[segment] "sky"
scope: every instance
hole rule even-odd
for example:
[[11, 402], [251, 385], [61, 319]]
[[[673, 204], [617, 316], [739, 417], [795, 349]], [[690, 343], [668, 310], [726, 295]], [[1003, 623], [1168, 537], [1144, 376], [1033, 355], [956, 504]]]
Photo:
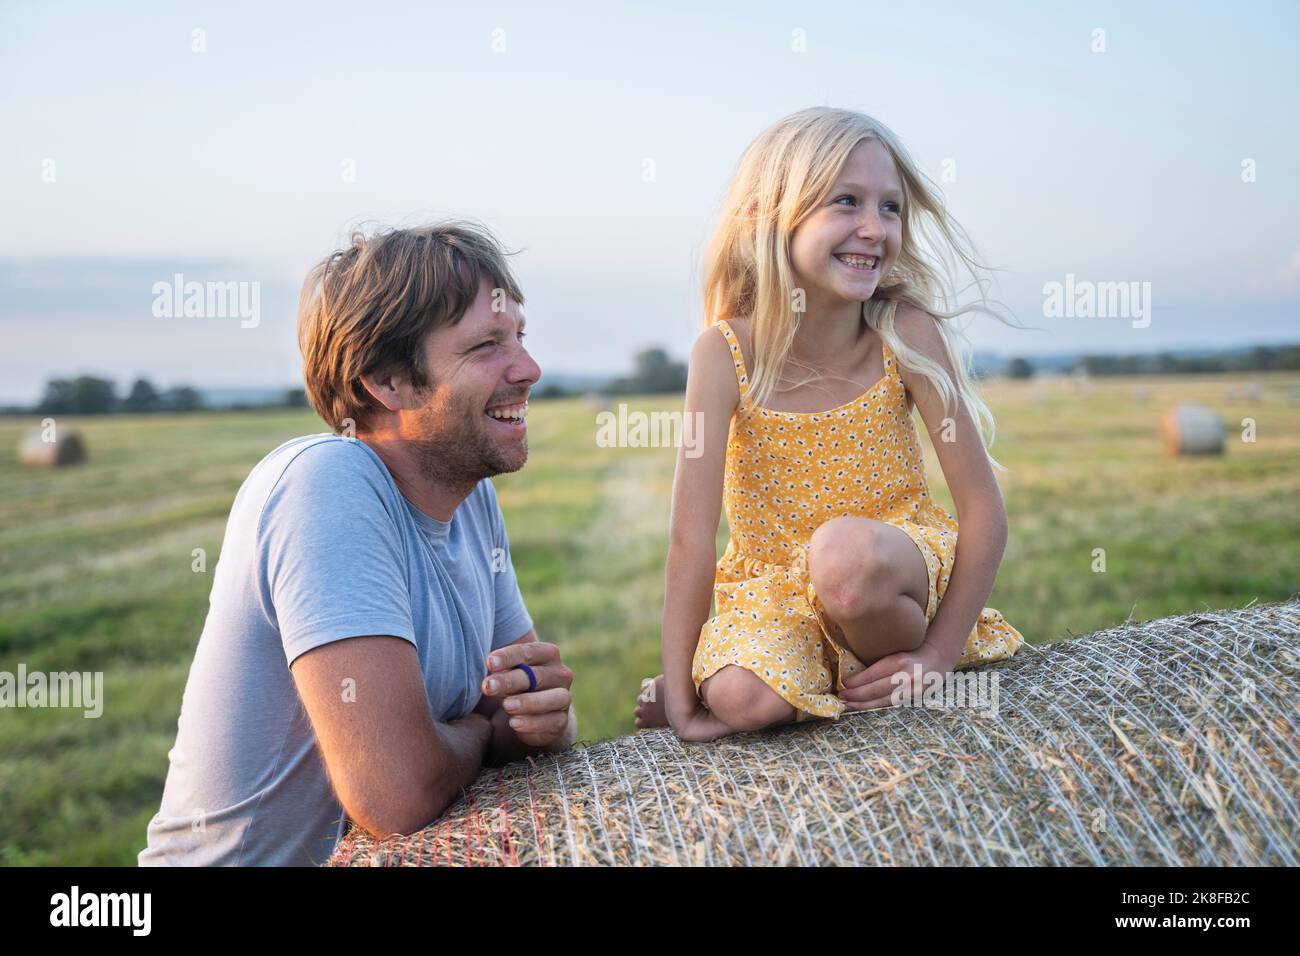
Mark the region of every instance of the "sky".
[[[301, 382], [294, 313], [306, 270], [366, 224], [411, 225], [450, 215], [481, 220], [509, 247], [528, 302], [529, 347], [544, 373], [623, 374], [639, 349], [659, 345], [684, 359], [702, 324], [699, 260], [740, 152], [772, 121], [811, 104], [859, 109], [881, 120], [902, 140], [996, 273], [994, 291], [1019, 328], [978, 317], [964, 326], [975, 350], [1010, 355], [1238, 346], [1300, 341], [1300, 62], [1294, 50], [1300, 4], [1282, 3], [960, 3], [840, 4], [808, 2], [519, 4], [327, 2], [275, 10], [262, 3], [52, 4], [5, 1], [0, 18], [0, 403], [36, 401], [47, 378], [85, 373], [165, 385], [290, 387]], [[156, 282], [256, 282], [260, 306], [255, 325], [230, 316], [157, 315]], [[1148, 315], [1044, 315], [1046, 284], [1132, 282], [1150, 291]]]

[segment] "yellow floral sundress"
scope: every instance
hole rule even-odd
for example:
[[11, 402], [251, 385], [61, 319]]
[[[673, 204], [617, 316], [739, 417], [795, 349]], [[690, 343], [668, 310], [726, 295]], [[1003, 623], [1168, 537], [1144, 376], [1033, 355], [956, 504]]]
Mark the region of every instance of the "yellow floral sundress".
[[[714, 592], [717, 614], [702, 627], [691, 671], [695, 687], [724, 666], [735, 664], [753, 672], [796, 709], [798, 720], [840, 716], [846, 707], [837, 695], [846, 677], [864, 668], [863, 662], [834, 640], [840, 629], [825, 614], [808, 574], [808, 545], [817, 526], [841, 515], [866, 517], [899, 527], [918, 546], [928, 570], [927, 622], [932, 620], [949, 581], [959, 532], [956, 520], [932, 500], [925, 476], [919, 436], [909, 410], [904, 385], [891, 350], [883, 343], [884, 377], [858, 398], [837, 408], [815, 413], [777, 412], [749, 401], [747, 371], [736, 334], [725, 320], [717, 324], [732, 351], [741, 400], [732, 422], [726, 453], [724, 503], [731, 538], [716, 568]], [[969, 635], [957, 668], [1008, 658], [1023, 644], [1023, 636], [994, 609], [985, 608]]]

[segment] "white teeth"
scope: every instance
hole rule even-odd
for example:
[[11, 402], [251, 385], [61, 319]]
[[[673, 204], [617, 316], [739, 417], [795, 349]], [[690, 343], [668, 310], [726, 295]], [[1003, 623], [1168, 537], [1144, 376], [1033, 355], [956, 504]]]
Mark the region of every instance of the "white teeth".
[[857, 268], [867, 268], [874, 269], [878, 262], [878, 257], [869, 256], [865, 257], [856, 255], [846, 254], [838, 257], [845, 263]]
[[490, 409], [485, 412], [491, 417], [502, 420], [520, 420], [526, 418], [527, 410], [527, 404], [516, 406], [506, 408]]

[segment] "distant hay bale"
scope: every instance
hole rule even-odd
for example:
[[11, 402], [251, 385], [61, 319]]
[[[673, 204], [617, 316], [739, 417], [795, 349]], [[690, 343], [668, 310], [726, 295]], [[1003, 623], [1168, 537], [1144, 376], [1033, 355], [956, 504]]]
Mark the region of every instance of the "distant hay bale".
[[1166, 453], [1172, 455], [1210, 454], [1216, 455], [1224, 453], [1225, 442], [1224, 423], [1222, 417], [1210, 409], [1200, 405], [1183, 403], [1168, 411], [1162, 419], [1162, 438]]
[[669, 731], [649, 731], [484, 772], [447, 813], [418, 834], [377, 841], [355, 826], [342, 839], [327, 866], [655, 864], [761, 865], [766, 864], [1295, 865], [1300, 858], [1300, 763], [1296, 701], [1300, 698], [1300, 598], [1285, 603], [1130, 623], [1040, 648], [1026, 646], [1013, 659], [978, 670], [998, 677], [997, 711], [898, 707], [733, 737], [710, 744], [683, 744]]
[[51, 440], [46, 440], [47, 434], [45, 428], [35, 428], [25, 433], [19, 445], [18, 456], [21, 464], [28, 467], [61, 467], [82, 463], [86, 456], [84, 443], [79, 433], [73, 430], [62, 428], [50, 433]]

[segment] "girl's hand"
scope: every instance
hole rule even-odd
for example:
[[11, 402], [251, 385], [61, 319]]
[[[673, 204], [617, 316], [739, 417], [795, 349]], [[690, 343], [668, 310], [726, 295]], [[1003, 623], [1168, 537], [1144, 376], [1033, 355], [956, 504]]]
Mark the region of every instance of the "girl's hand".
[[[864, 670], [848, 677], [839, 696], [850, 710], [858, 711], [894, 707], [893, 697], [896, 691], [901, 694], [901, 703], [920, 702], [920, 696], [925, 686], [926, 673], [938, 673], [941, 677], [951, 671], [956, 660], [928, 641], [915, 651], [891, 654], [876, 661]], [[905, 675], [906, 679], [895, 679], [895, 675]]]
[[697, 701], [692, 712], [680, 716], [669, 714], [669, 722], [673, 730], [682, 740], [692, 742], [708, 742], [735, 732]]

